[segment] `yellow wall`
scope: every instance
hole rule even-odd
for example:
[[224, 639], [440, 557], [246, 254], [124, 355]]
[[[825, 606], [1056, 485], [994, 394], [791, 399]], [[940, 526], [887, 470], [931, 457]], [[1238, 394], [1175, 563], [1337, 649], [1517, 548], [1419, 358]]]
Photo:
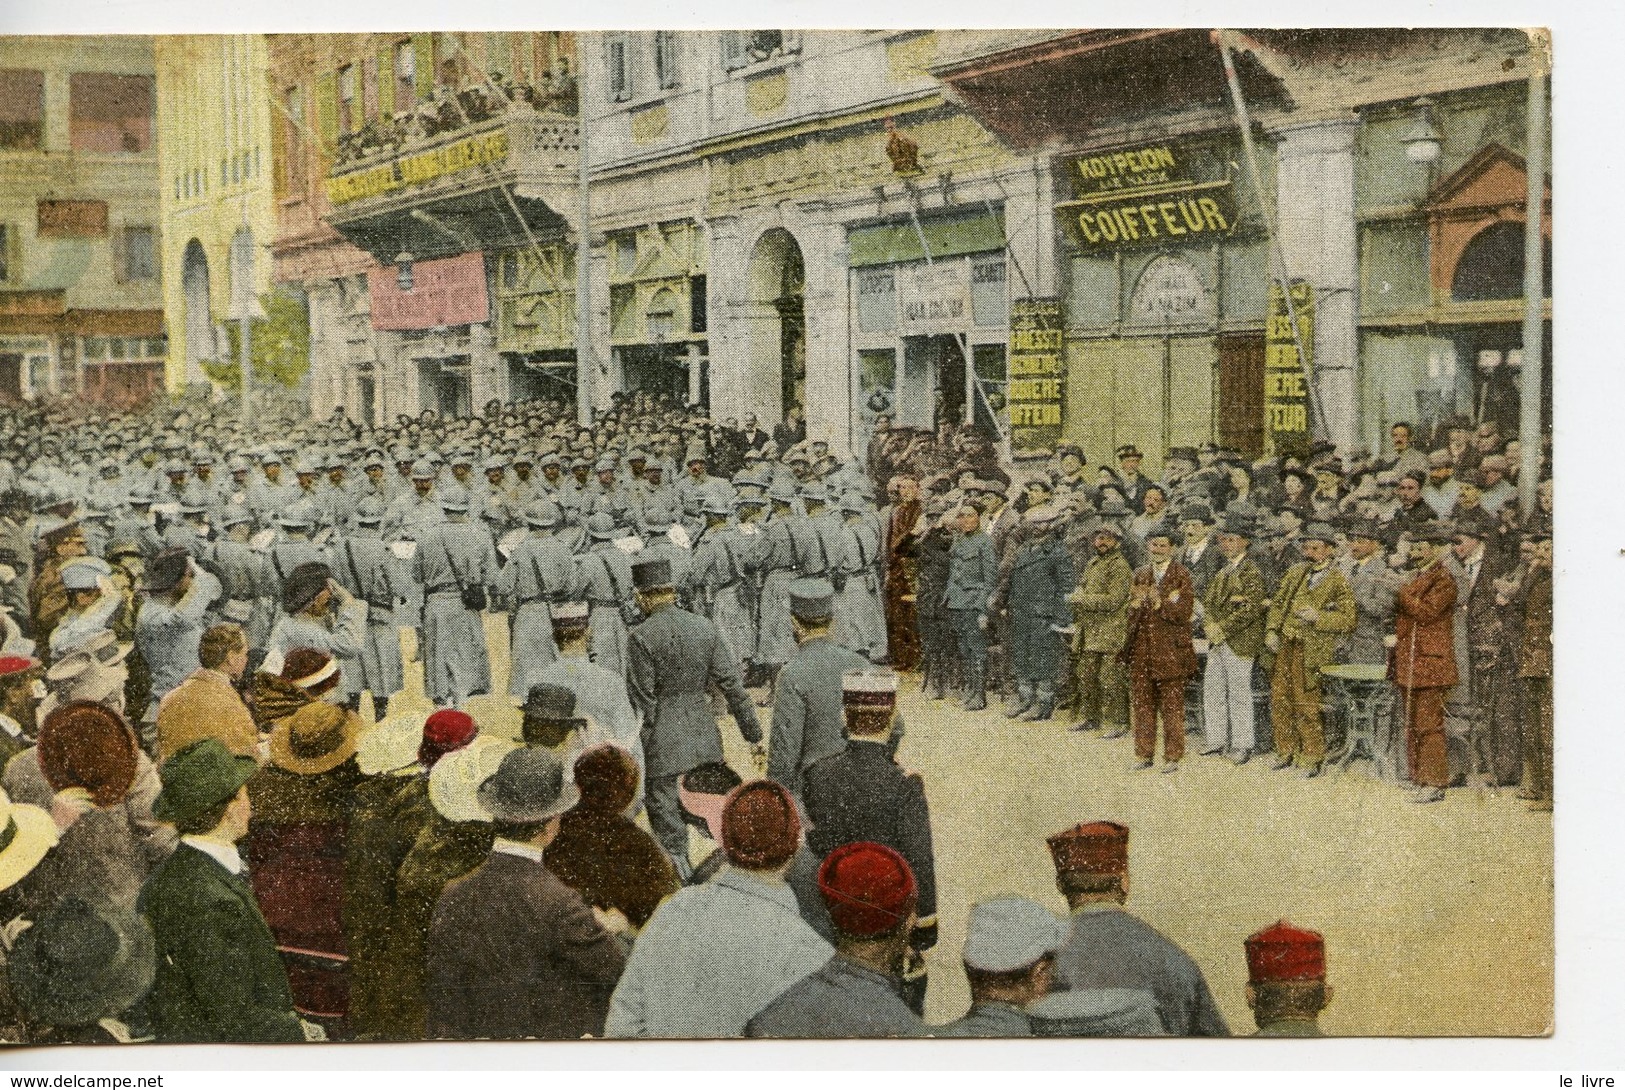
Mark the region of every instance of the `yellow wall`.
[[[162, 233], [162, 278], [169, 339], [168, 383], [173, 390], [186, 384], [187, 335], [182, 277], [183, 259], [188, 243], [195, 238], [204, 248], [210, 275], [210, 308], [213, 322], [222, 323], [233, 317], [231, 243], [238, 230], [246, 225], [256, 242], [252, 292], [257, 296], [270, 290], [275, 216], [272, 188], [271, 108], [266, 80], [267, 48], [263, 34], [164, 36], [156, 39], [158, 171]], [[235, 157], [238, 168], [234, 178], [230, 165]], [[221, 161], [228, 165], [222, 182]]]

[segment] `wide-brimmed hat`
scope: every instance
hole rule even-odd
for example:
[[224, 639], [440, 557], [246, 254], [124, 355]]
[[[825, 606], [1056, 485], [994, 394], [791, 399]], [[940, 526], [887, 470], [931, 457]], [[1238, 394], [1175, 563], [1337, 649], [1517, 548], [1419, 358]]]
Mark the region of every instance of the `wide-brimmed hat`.
[[311, 561], [299, 565], [289, 573], [283, 587], [282, 598], [283, 610], [289, 614], [297, 614], [307, 608], [327, 586], [332, 570], [324, 563]]
[[269, 741], [271, 763], [284, 770], [300, 774], [319, 774], [337, 767], [355, 754], [361, 721], [354, 713], [340, 706], [323, 701], [314, 701], [274, 724]]
[[184, 747], [164, 762], [159, 770], [162, 789], [152, 805], [153, 816], [164, 823], [182, 824], [233, 798], [259, 768], [258, 763], [251, 757], [233, 756], [217, 738], [205, 738]]
[[123, 799], [133, 783], [137, 772], [139, 750], [135, 736], [119, 714], [104, 705], [87, 701], [74, 701], [55, 708], [45, 719], [39, 732], [38, 757], [45, 778], [55, 792], [70, 788], [84, 788], [96, 807], [107, 807]]
[[8, 889], [32, 871], [50, 849], [58, 843], [59, 831], [49, 812], [37, 806], [12, 802], [4, 790], [0, 788], [0, 890]]
[[451, 822], [490, 821], [494, 818], [478, 798], [479, 787], [495, 773], [506, 755], [518, 747], [518, 743], [488, 735], [480, 735], [464, 747], [442, 757], [435, 765], [429, 776], [428, 794], [431, 804], [440, 816]]
[[366, 775], [378, 775], [409, 767], [417, 763], [424, 736], [425, 717], [420, 714], [390, 716], [359, 735], [356, 740], [356, 759], [359, 770]]
[[548, 749], [527, 746], [511, 751], [504, 756], [496, 772], [481, 783], [477, 793], [477, 800], [497, 821], [527, 823], [543, 822], [572, 808], [580, 799], [580, 789], [566, 779], [564, 764]]
[[40, 916], [20, 937], [8, 958], [7, 975], [13, 998], [33, 1020], [59, 1027], [81, 1027], [122, 1013], [139, 1002], [151, 987], [156, 971], [155, 941], [148, 923], [135, 912], [68, 896]]

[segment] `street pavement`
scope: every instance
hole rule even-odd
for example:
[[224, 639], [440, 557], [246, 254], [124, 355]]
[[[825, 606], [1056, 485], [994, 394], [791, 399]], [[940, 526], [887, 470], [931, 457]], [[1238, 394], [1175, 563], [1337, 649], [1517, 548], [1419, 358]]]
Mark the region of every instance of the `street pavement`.
[[[898, 701], [909, 728], [897, 759], [923, 776], [931, 810], [939, 887], [940, 944], [929, 954], [928, 1022], [942, 1023], [962, 1014], [970, 999], [958, 958], [971, 902], [1003, 893], [1026, 895], [1063, 912], [1044, 837], [1083, 820], [1111, 819], [1130, 827], [1130, 909], [1184, 948], [1201, 968], [1233, 1033], [1254, 1030], [1245, 999], [1244, 937], [1280, 918], [1324, 932], [1333, 998], [1320, 1023], [1329, 1035], [1533, 1035], [1549, 1032], [1553, 1006], [1553, 815], [1527, 811], [1509, 789], [1452, 789], [1442, 804], [1412, 805], [1404, 787], [1372, 778], [1364, 761], [1307, 782], [1257, 759], [1239, 767], [1188, 751], [1180, 772], [1132, 771], [1131, 737], [1111, 740], [1068, 732], [1065, 722], [1025, 723], [1005, 719], [996, 705], [975, 714], [923, 696], [910, 676]], [[518, 737], [520, 715], [503, 696], [474, 697], [466, 708], [487, 731]], [[495, 692], [505, 692], [508, 671], [506, 619], [486, 617]], [[391, 710], [427, 712], [419, 663], [408, 663], [407, 688]], [[754, 773], [747, 748], [727, 718], [722, 725], [728, 761], [748, 779]], [[765, 729], [772, 710], [760, 709]]]

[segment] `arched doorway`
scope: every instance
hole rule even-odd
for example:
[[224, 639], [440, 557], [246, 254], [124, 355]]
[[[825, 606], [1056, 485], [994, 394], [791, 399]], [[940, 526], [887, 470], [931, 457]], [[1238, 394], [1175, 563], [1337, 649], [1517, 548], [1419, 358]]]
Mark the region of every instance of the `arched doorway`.
[[793, 407], [805, 416], [806, 358], [804, 307], [805, 291], [805, 270], [801, 248], [791, 233], [781, 227], [766, 231], [754, 247], [747, 269], [749, 312], [749, 358], [758, 383], [765, 384], [773, 380], [765, 373], [776, 359], [778, 366], [779, 415], [787, 415]]
[[181, 275], [183, 299], [185, 384], [189, 385], [205, 380], [200, 361], [214, 358], [216, 352], [214, 327], [211, 319], [210, 274], [207, 256], [201, 243], [194, 237], [184, 248]]

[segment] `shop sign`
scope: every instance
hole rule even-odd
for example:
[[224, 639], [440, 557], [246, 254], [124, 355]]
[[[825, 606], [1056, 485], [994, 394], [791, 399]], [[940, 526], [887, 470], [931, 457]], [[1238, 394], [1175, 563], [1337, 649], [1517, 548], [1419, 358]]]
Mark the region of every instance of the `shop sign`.
[[957, 331], [967, 329], [972, 323], [971, 285], [967, 265], [961, 260], [952, 263], [918, 267], [899, 277], [900, 298], [903, 332], [908, 335]]
[[1188, 325], [1210, 321], [1212, 312], [1212, 297], [1203, 283], [1199, 272], [1190, 262], [1160, 254], [1148, 264], [1138, 280], [1130, 300], [1129, 312], [1132, 323], [1143, 325]]
[[394, 266], [374, 266], [368, 275], [371, 298], [371, 323], [375, 330], [414, 330], [479, 323], [489, 319], [489, 306], [483, 253], [475, 252], [449, 258], [415, 262], [413, 270], [413, 288], [403, 292], [398, 283]]
[[328, 178], [326, 184], [328, 198], [334, 206], [358, 199], [380, 196], [456, 173], [505, 160], [510, 152], [507, 128], [499, 128], [369, 168]]
[[1060, 300], [1053, 298], [1013, 299], [1010, 318], [1008, 407], [1012, 446], [1018, 449], [1034, 449], [1052, 446], [1061, 439], [1065, 391], [1066, 367], [1063, 346], [1063, 326]]
[[1056, 205], [1058, 217], [1065, 223], [1075, 245], [1086, 251], [1113, 251], [1135, 246], [1204, 243], [1229, 235], [1239, 219], [1230, 177], [1214, 180], [1194, 177], [1191, 157], [1177, 144], [1154, 144], [1078, 158], [1070, 164], [1076, 198]]
[[1308, 375], [1312, 373], [1314, 333], [1314, 300], [1311, 285], [1299, 279], [1291, 285], [1292, 299], [1305, 360], [1300, 367], [1288, 309], [1278, 280], [1271, 280], [1265, 337], [1264, 392], [1265, 428], [1269, 451], [1282, 454], [1306, 452], [1310, 443]]

